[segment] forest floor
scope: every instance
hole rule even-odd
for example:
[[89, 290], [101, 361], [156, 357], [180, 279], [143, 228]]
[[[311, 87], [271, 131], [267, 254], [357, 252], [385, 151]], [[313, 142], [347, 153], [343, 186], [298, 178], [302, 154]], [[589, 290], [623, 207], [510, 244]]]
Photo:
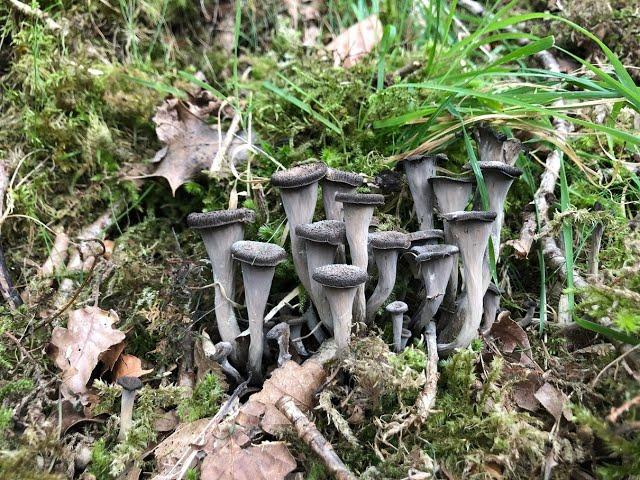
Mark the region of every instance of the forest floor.
[[[0, 479], [299, 479], [350, 478], [328, 459], [326, 443], [317, 453], [286, 425], [284, 393], [294, 398], [302, 413], [334, 449], [345, 471], [368, 479], [489, 478], [640, 478], [640, 98], [640, 5], [637, 0], [540, 0], [480, 3], [458, 0], [301, 0], [248, 2], [168, 0], [5, 0], [0, 7], [0, 286]], [[188, 213], [243, 207], [254, 210], [258, 220], [245, 226], [245, 238], [289, 247], [287, 222], [277, 189], [268, 182], [273, 172], [312, 159], [365, 176], [363, 191], [385, 194], [385, 204], [376, 211], [376, 230], [416, 231], [418, 224], [401, 162], [409, 153], [447, 153], [440, 172], [459, 173], [480, 154], [474, 133], [485, 126], [523, 143], [516, 165], [525, 173], [512, 185], [505, 208], [500, 255], [492, 264], [503, 308], [491, 330], [433, 366], [433, 348], [417, 338], [400, 354], [393, 353], [391, 323], [382, 309], [371, 327], [355, 327], [350, 354], [336, 358], [328, 343], [322, 348], [305, 325], [302, 331], [311, 359], [306, 360], [292, 348], [293, 360], [277, 368], [277, 346], [270, 340], [264, 363], [268, 379], [262, 387], [237, 385], [210, 353], [218, 341], [211, 266], [199, 233], [186, 227]], [[310, 303], [289, 259], [277, 266], [267, 307], [276, 319], [299, 317]], [[391, 300], [404, 300], [412, 311], [420, 304], [420, 289], [402, 260]], [[116, 381], [125, 376], [142, 379], [127, 436], [118, 438], [126, 395]], [[237, 309], [244, 330], [246, 309]], [[435, 392], [426, 409], [420, 402]]]

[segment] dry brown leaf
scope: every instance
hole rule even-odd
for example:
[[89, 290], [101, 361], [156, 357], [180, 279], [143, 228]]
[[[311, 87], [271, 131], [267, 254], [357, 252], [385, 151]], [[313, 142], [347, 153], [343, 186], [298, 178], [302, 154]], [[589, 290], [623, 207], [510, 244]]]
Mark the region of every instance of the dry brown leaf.
[[103, 365], [101, 375], [113, 369], [120, 357], [125, 347], [125, 342], [121, 342], [111, 347], [105, 352], [101, 355], [100, 360]]
[[570, 419], [571, 417], [570, 412], [565, 407], [568, 400], [565, 394], [548, 382], [545, 382], [534, 394], [535, 397], [545, 409], [549, 413], [555, 418], [556, 422], [560, 420], [560, 416], [564, 414], [565, 418]]
[[237, 424], [250, 428], [259, 425], [266, 433], [275, 434], [291, 424], [274, 405], [285, 394], [291, 396], [299, 407], [306, 412], [313, 408], [315, 401], [314, 395], [326, 378], [326, 373], [321, 364], [313, 361], [307, 360], [302, 366], [293, 361], [288, 361], [281, 367], [274, 370], [271, 377], [265, 382], [262, 390], [252, 395], [241, 409], [237, 419]]
[[168, 432], [172, 431], [176, 428], [179, 423], [179, 419], [175, 410], [171, 410], [166, 412], [160, 410], [156, 412], [157, 416], [153, 423], [155, 431], [160, 432]]
[[201, 480], [282, 480], [297, 467], [296, 461], [287, 448], [284, 442], [267, 442], [243, 448], [234, 441], [231, 441], [213, 455], [209, 455], [204, 459], [201, 469]]
[[498, 316], [496, 322], [491, 326], [490, 334], [493, 338], [500, 341], [502, 345], [501, 351], [504, 353], [513, 353], [517, 346], [523, 351], [530, 351], [531, 347], [527, 334], [519, 325], [510, 318], [510, 313], [507, 311], [502, 311]]
[[125, 376], [140, 377], [152, 372], [154, 369], [142, 369], [142, 360], [134, 355], [124, 354], [120, 356], [113, 369], [113, 375], [114, 381]]
[[108, 312], [97, 307], [87, 307], [70, 312], [67, 328], [55, 327], [52, 333], [51, 346], [51, 353], [56, 364], [63, 372], [61, 390], [63, 395], [73, 397], [73, 395], [85, 393], [93, 371], [101, 357], [111, 347], [123, 341], [125, 337], [124, 333], [113, 328], [113, 324], [119, 321], [118, 315], [113, 311]]
[[181, 456], [202, 432], [211, 420], [211, 418], [204, 418], [196, 421], [179, 425], [175, 432], [165, 439], [155, 448], [154, 453], [156, 460], [158, 473], [161, 474], [169, 470], [179, 460]]
[[[209, 169], [215, 156], [225, 140], [225, 131], [220, 136], [220, 131], [206, 122], [209, 115], [220, 107], [220, 101], [214, 100], [209, 92], [202, 90], [186, 101], [170, 98], [164, 101], [153, 117], [158, 138], [166, 145], [157, 152], [152, 162], [159, 164], [152, 176], [160, 176], [167, 179], [174, 195], [179, 187], [203, 171]], [[241, 133], [234, 137], [227, 153], [227, 164], [222, 164], [217, 174], [228, 175], [231, 171], [228, 164], [246, 160], [248, 151], [248, 142], [243, 139], [244, 135]]]
[[334, 57], [334, 66], [341, 66], [348, 68], [356, 64], [364, 56], [371, 52], [378, 44], [381, 40], [383, 35], [383, 27], [377, 15], [373, 14], [348, 28], [348, 29], [342, 32], [331, 42], [326, 46], [326, 50], [333, 51]]
[[539, 376], [532, 374], [524, 381], [516, 383], [513, 388], [513, 398], [518, 407], [533, 412], [537, 411], [539, 408], [539, 403], [535, 396], [535, 394], [542, 382]]

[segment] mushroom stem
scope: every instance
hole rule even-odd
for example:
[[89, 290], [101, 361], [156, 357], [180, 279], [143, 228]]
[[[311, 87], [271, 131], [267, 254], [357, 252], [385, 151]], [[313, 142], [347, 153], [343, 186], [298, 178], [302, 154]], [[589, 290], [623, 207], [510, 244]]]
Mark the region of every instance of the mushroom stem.
[[439, 346], [439, 350], [446, 354], [457, 348], [466, 348], [476, 336], [482, 319], [484, 290], [483, 285], [483, 266], [488, 239], [491, 233], [493, 222], [496, 216], [496, 212], [484, 212], [472, 211], [470, 212], [455, 212], [442, 216], [449, 224], [451, 233], [455, 243], [458, 246], [464, 269], [465, 293], [459, 304], [458, 317], [462, 324], [457, 332], [453, 331], [457, 322], [450, 323], [442, 333], [442, 337], [446, 338], [452, 336], [453, 342]]
[[402, 335], [404, 323], [404, 314], [408, 309], [406, 303], [398, 300], [387, 305], [386, 310], [390, 313], [392, 322], [394, 350], [398, 354], [402, 349]]
[[136, 377], [125, 376], [120, 378], [117, 382], [122, 388], [120, 424], [120, 429], [118, 435], [118, 441], [124, 441], [132, 425], [132, 419], [135, 400], [137, 390], [142, 387], [142, 382]]
[[[326, 265], [334, 263], [336, 252], [336, 246], [306, 240], [306, 252], [308, 271], [313, 272], [317, 268]], [[322, 286], [312, 279], [310, 279], [310, 293], [318, 312], [321, 322], [331, 331], [333, 327], [333, 322], [330, 307], [323, 291]]]
[[376, 312], [384, 303], [392, 292], [395, 285], [397, 267], [398, 251], [391, 249], [374, 249], [373, 253], [378, 273], [378, 281], [374, 290], [366, 303], [366, 320], [369, 324], [373, 322]]
[[308, 308], [304, 315], [306, 319], [307, 326], [314, 336], [319, 344], [322, 344], [327, 338], [320, 325], [317, 318], [314, 310], [312, 306]]
[[400, 352], [402, 352], [407, 346], [412, 334], [411, 330], [404, 328], [403, 327], [401, 334], [401, 348]]
[[307, 351], [301, 338], [302, 328], [302, 324], [294, 324], [290, 326], [290, 333], [291, 341], [296, 351], [300, 356], [305, 357], [310, 355]]
[[288, 324], [283, 322], [275, 325], [266, 335], [267, 339], [276, 340], [279, 348], [278, 363], [279, 367], [291, 359], [291, 355], [289, 354], [289, 350], [290, 328]]
[[231, 343], [227, 342], [220, 342], [215, 345], [215, 353], [211, 357], [213, 360], [218, 362], [223, 372], [230, 376], [239, 384], [243, 383], [243, 379], [240, 374], [229, 362], [228, 357], [232, 355], [233, 351], [233, 347]]
[[483, 304], [483, 317], [481, 327], [481, 331], [483, 334], [487, 334], [495, 321], [497, 312], [500, 304], [500, 291], [492, 282], [484, 295]]

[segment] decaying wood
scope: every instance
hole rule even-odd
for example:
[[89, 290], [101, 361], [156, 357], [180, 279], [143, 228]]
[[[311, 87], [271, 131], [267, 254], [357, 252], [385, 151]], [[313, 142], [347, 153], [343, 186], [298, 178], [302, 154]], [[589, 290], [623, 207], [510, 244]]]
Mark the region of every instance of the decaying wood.
[[325, 466], [337, 480], [354, 480], [357, 478], [349, 470], [337, 454], [331, 444], [322, 434], [315, 425], [296, 405], [294, 399], [287, 395], [283, 395], [276, 403], [276, 406], [293, 425], [299, 437], [321, 460]]
[[[567, 275], [567, 270], [566, 259], [564, 254], [558, 246], [554, 238], [547, 236], [540, 239], [542, 244], [543, 254], [549, 267], [556, 270], [562, 279], [566, 281]], [[574, 270], [573, 277], [574, 286], [581, 289], [587, 287], [588, 283]]]
[[56, 236], [51, 251], [48, 257], [41, 267], [38, 273], [41, 277], [46, 277], [54, 275], [67, 259], [68, 249], [70, 242], [69, 238], [64, 231], [62, 227], [55, 228]]

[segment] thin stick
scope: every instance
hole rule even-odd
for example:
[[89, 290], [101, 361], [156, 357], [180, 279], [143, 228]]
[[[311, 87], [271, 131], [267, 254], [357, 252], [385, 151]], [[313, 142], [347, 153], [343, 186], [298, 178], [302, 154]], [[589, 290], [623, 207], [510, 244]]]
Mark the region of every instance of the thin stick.
[[52, 19], [44, 12], [38, 8], [35, 8], [24, 3], [18, 0], [8, 0], [15, 9], [28, 16], [36, 17], [40, 20], [44, 21], [46, 26], [51, 30], [56, 31], [62, 29], [61, 25], [56, 22]]
[[330, 442], [326, 439], [313, 423], [309, 419], [296, 405], [293, 398], [287, 395], [283, 395], [276, 403], [278, 410], [293, 424], [296, 431], [301, 440], [320, 458], [322, 462], [332, 475], [338, 480], [355, 480], [356, 478], [338, 456]]
[[639, 395], [623, 403], [620, 407], [612, 408], [610, 413], [607, 417], [607, 420], [612, 423], [616, 422], [620, 416], [634, 406], [640, 405], [640, 395]]

